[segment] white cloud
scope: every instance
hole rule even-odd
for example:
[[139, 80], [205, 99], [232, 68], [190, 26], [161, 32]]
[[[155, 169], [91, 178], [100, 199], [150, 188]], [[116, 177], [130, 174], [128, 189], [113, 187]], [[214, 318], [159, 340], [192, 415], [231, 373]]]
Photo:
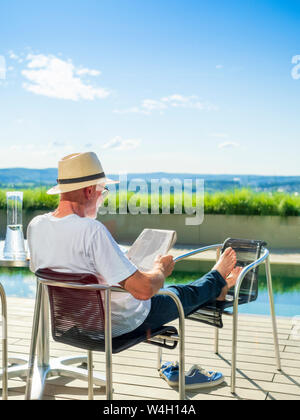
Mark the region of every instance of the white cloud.
[[185, 103], [185, 104], [198, 97], [194, 95], [189, 97], [185, 97], [181, 95], [177, 94], [172, 94], [174, 95], [169, 95], [171, 96], [161, 98], [161, 101], [169, 103]]
[[0, 148], [0, 166], [4, 168], [13, 167], [26, 167], [33, 168], [52, 167], [56, 167], [59, 160], [64, 156], [71, 153], [75, 149], [69, 144], [63, 144], [59, 147], [55, 146], [55, 142], [50, 142], [44, 145], [39, 143], [27, 143], [23, 145], [19, 144], [13, 144], [9, 146]]
[[8, 54], [10, 59], [14, 60], [18, 60], [19, 58], [19, 56], [15, 54], [11, 49]]
[[292, 57], [292, 64], [297, 64], [300, 60], [300, 55], [296, 55]]
[[142, 101], [142, 103], [141, 108], [147, 112], [151, 112], [155, 110], [162, 110], [167, 108], [167, 105], [162, 102], [157, 100], [146, 99]]
[[220, 143], [218, 146], [219, 149], [224, 149], [235, 148], [241, 146], [238, 143], [234, 142], [222, 142], [224, 143]]
[[102, 149], [106, 150], [110, 150], [121, 151], [135, 149], [140, 145], [140, 140], [138, 139], [128, 139], [126, 140], [119, 136], [117, 136], [105, 143], [102, 147]]
[[22, 75], [29, 81], [23, 83], [23, 87], [27, 90], [36, 94], [54, 98], [77, 101], [81, 99], [90, 100], [106, 98], [111, 93], [106, 89], [93, 86], [82, 81], [80, 76], [89, 75], [96, 76], [101, 73], [96, 70], [91, 70], [84, 68], [76, 69], [71, 60], [65, 61], [53, 55], [34, 54], [30, 54], [26, 57], [27, 65], [27, 69], [23, 70]]
[[292, 63], [295, 64], [291, 72], [291, 75], [294, 80], [296, 80], [300, 79], [300, 55], [296, 55], [292, 57]]
[[78, 70], [77, 69], [76, 74], [80, 76], [85, 75], [94, 76], [98, 76], [102, 73], [100, 71], [96, 70], [88, 69], [86, 68], [82, 68]]
[[[24, 61], [23, 58], [22, 59], [19, 55], [15, 54], [15, 52], [11, 50], [8, 53], [9, 58], [12, 60], [14, 60], [18, 62], [18, 63], [22, 63]], [[21, 55], [23, 55], [22, 53]]]
[[219, 109], [214, 105], [207, 102], [201, 102], [196, 95], [189, 96], [185, 96], [178, 94], [174, 94], [166, 97], [162, 97], [160, 100], [150, 99], [145, 99], [141, 102], [140, 106], [137, 106], [121, 110], [116, 110], [113, 112], [122, 114], [129, 113], [139, 113], [149, 115], [154, 112], [158, 110], [161, 114], [165, 111], [174, 108], [180, 108], [193, 109], [201, 111], [211, 111]]

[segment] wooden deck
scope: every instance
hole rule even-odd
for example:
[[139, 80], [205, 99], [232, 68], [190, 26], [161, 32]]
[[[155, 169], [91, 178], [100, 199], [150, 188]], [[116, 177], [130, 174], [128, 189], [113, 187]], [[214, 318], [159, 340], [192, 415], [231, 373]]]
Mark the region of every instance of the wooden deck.
[[[287, 318], [277, 318], [282, 367], [282, 372], [277, 372], [275, 365], [271, 321], [269, 317], [239, 315], [237, 381], [236, 395], [232, 395], [230, 390], [231, 330], [231, 317], [224, 317], [224, 328], [220, 332], [220, 355], [213, 354], [213, 342], [214, 332], [212, 327], [191, 321], [186, 321], [186, 370], [195, 363], [200, 364], [207, 369], [220, 370], [227, 380], [220, 386], [207, 390], [187, 392], [187, 399], [192, 400], [237, 399], [270, 400], [293, 399], [300, 400], [300, 330], [297, 338], [292, 337], [292, 320]], [[156, 347], [142, 344], [113, 357], [114, 400], [156, 399], [167, 400], [176, 400], [178, 396], [177, 390], [170, 387], [158, 374], [156, 368]], [[27, 357], [29, 350], [32, 318], [34, 301], [30, 299], [8, 298], [9, 323], [8, 330], [8, 341], [9, 357]], [[49, 379], [44, 395], [44, 399], [68, 400], [87, 399], [87, 386], [85, 382], [61, 377]], [[21, 378], [9, 379], [9, 399], [24, 399], [25, 383]], [[55, 357], [83, 353], [73, 348], [56, 343], [50, 340], [50, 356]], [[104, 372], [104, 354], [94, 353], [95, 371]], [[163, 360], [178, 360], [178, 351], [165, 351]], [[105, 389], [95, 387], [95, 399], [105, 399]]]

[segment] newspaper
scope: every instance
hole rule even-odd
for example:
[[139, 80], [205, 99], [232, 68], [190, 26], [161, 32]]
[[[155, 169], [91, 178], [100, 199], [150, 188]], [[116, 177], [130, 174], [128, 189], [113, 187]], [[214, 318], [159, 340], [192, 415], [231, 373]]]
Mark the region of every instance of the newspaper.
[[127, 257], [137, 266], [139, 270], [144, 271], [148, 271], [152, 270], [154, 263], [155, 258], [159, 255], [163, 255], [167, 254], [169, 250], [173, 247], [177, 239], [176, 231], [169, 230], [149, 229], [144, 229], [127, 252]]

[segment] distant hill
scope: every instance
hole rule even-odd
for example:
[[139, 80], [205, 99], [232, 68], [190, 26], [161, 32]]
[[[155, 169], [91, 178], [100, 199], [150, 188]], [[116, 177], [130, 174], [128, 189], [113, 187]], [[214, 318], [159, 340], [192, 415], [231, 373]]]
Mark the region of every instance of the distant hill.
[[[239, 188], [243, 187], [250, 188], [257, 191], [271, 191], [296, 192], [300, 193], [300, 176], [271, 176], [249, 175], [214, 175], [202, 174], [180, 173], [172, 173], [157, 172], [153, 173], [131, 173], [127, 174], [127, 179], [129, 183], [132, 179], [142, 179], [149, 183], [151, 182], [151, 179], [163, 179], [172, 180], [177, 179], [183, 182], [184, 179], [204, 179], [205, 183], [205, 190], [210, 192], [217, 191], [231, 190], [235, 188]], [[17, 168], [10, 168], [6, 169], [0, 169], [0, 188], [23, 188], [48, 187], [56, 184], [57, 172], [56, 168], [39, 169]], [[111, 178], [117, 180], [119, 179], [119, 175], [113, 174], [107, 175]]]
[[7, 169], [0, 169], [0, 186], [2, 187], [11, 186], [23, 188], [29, 187], [42, 186], [46, 186], [51, 185], [56, 182], [57, 174], [57, 169], [52, 168], [46, 169], [38, 169], [16, 168], [9, 168]]

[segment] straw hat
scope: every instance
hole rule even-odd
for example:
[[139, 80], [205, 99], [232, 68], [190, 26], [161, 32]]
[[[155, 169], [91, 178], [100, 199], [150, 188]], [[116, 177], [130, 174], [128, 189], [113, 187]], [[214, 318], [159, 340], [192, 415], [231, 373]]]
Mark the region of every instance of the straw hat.
[[57, 184], [46, 193], [52, 195], [77, 190], [89, 186], [99, 184], [105, 185], [118, 183], [120, 181], [114, 181], [106, 177], [101, 164], [97, 156], [94, 152], [88, 152], [84, 153], [77, 153], [66, 156], [59, 161], [58, 166], [58, 175]]

